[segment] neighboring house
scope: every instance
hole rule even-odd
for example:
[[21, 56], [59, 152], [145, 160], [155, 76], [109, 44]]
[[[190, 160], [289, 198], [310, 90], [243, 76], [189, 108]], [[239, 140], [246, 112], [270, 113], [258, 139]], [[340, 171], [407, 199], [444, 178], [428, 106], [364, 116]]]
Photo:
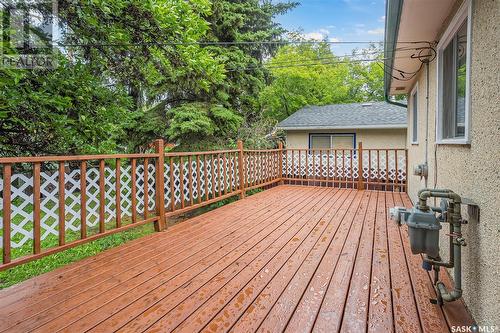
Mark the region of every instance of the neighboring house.
[[[463, 297], [479, 325], [500, 325], [500, 217], [500, 52], [500, 1], [496, 0], [403, 0], [388, 0], [386, 16], [385, 46], [386, 96], [406, 94], [408, 98], [409, 128], [407, 140], [410, 170], [418, 164], [427, 163], [429, 177], [409, 176], [409, 195], [415, 203], [417, 196], [417, 191], [425, 187], [450, 189], [476, 203], [480, 208], [463, 206], [463, 213], [468, 222], [464, 228], [464, 236], [468, 245], [462, 249], [462, 263]], [[446, 236], [442, 235], [441, 243], [442, 255], [447, 259], [448, 251]], [[426, 49], [426, 43], [411, 44], [410, 41], [430, 41], [435, 51]], [[428, 66], [414, 56], [430, 54]], [[408, 48], [425, 47], [422, 51]]]
[[407, 114], [405, 108], [384, 102], [365, 103], [340, 104], [321, 106], [312, 106], [303, 108], [278, 124], [278, 129], [286, 131], [286, 147], [292, 149], [355, 149], [358, 142], [362, 142], [364, 148], [406, 148]]

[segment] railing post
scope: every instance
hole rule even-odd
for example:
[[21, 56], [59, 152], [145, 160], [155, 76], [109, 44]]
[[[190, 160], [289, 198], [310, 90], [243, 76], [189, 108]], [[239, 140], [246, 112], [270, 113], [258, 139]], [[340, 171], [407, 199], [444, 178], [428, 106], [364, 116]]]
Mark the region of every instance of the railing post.
[[12, 168], [11, 164], [4, 164], [3, 167], [3, 225], [3, 234], [2, 232], [3, 243], [2, 264], [7, 264], [11, 262], [11, 214], [12, 216], [11, 207], [11, 186]]
[[243, 142], [242, 140], [238, 140], [237, 144], [239, 161], [238, 162], [239, 171], [240, 193], [240, 199], [246, 198], [245, 197], [245, 193], [244, 166], [244, 155]]
[[405, 149], [405, 178], [404, 180], [405, 192], [408, 193], [408, 149]]
[[362, 142], [359, 142], [358, 145], [358, 190], [364, 189], [363, 170], [363, 153]]
[[155, 179], [156, 209], [156, 215], [158, 218], [154, 225], [155, 227], [155, 231], [163, 231], [165, 228], [165, 203], [164, 196], [165, 190], [164, 169], [165, 167], [164, 162], [164, 142], [161, 138], [155, 141], [155, 151], [158, 155], [155, 166]]
[[279, 185], [283, 185], [284, 184], [283, 179], [283, 143], [280, 141], [278, 144], [279, 153], [278, 157], [279, 161], [278, 168], [279, 175], [278, 178], [280, 179], [279, 184]]

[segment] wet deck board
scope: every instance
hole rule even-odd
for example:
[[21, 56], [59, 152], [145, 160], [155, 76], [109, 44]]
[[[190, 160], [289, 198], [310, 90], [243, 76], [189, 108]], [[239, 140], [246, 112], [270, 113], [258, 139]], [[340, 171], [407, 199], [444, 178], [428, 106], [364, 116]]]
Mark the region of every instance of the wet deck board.
[[0, 331], [23, 332], [82, 332], [86, 331], [103, 332], [119, 331], [126, 332], [199, 332], [283, 332], [339, 332], [446, 332], [451, 325], [462, 325], [472, 322], [462, 302], [446, 305], [444, 309], [430, 303], [429, 298], [434, 297], [430, 276], [420, 268], [422, 258], [410, 254], [406, 228], [397, 228], [387, 217], [387, 210], [394, 205], [411, 204], [406, 194], [383, 192], [285, 185], [276, 187], [186, 221], [164, 232], [151, 235], [32, 279], [0, 292]]

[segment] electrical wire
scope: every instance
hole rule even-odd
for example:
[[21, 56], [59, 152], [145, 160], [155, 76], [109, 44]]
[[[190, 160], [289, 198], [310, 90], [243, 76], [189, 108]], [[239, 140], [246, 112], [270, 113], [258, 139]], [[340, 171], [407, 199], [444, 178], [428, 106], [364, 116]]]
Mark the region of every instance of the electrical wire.
[[[280, 45], [303, 44], [319, 45], [324, 44], [382, 44], [380, 45], [386, 44], [382, 41], [318, 41], [284, 40], [279, 40], [277, 41], [234, 41], [230, 42], [212, 41], [202, 41], [184, 42], [180, 41], [162, 42], [147, 42], [125, 43], [69, 43], [55, 42], [56, 45], [63, 47], [118, 47], [141, 46], [189, 46], [193, 45], [206, 46], [224, 46], [247, 45]], [[424, 43], [428, 44], [431, 42], [425, 41], [401, 41], [397, 44], [420, 44]]]
[[[407, 81], [415, 77], [422, 67], [423, 64], [422, 59], [427, 57], [420, 54], [425, 50], [432, 50], [435, 58], [435, 51], [432, 47], [432, 43], [428, 41], [399, 41], [394, 44], [410, 44], [414, 45], [423, 44], [429, 45], [425, 47], [402, 47], [394, 49], [394, 53], [397, 51], [420, 51], [418, 55], [412, 54], [409, 58], [419, 59], [422, 63], [420, 67], [414, 72], [407, 72], [394, 68], [393, 70], [399, 73], [400, 77], [393, 75], [393, 73], [387, 73], [384, 67], [379, 64], [379, 62], [391, 59], [396, 59], [396, 57], [368, 59], [335, 60], [339, 58], [358, 57], [368, 54], [335, 56], [330, 57], [334, 61], [315, 63], [313, 61], [322, 60], [330, 60], [327, 58], [320, 58], [303, 61], [297, 61], [283, 62], [280, 66], [280, 62], [274, 62], [272, 66], [255, 66], [244, 68], [236, 68], [228, 69], [229, 72], [252, 70], [265, 68], [272, 69], [277, 68], [298, 67], [323, 65], [353, 62], [377, 62], [384, 72], [396, 80]], [[207, 46], [228, 46], [251, 45], [299, 45], [303, 44], [307, 45], [338, 44], [377, 44], [381, 45], [386, 44], [382, 41], [329, 41], [279, 40], [277, 41], [234, 41], [230, 42], [210, 41], [178, 42], [180, 41], [162, 42], [148, 42], [126, 43], [64, 43], [58, 42], [54, 43], [62, 47], [107, 47], [162, 46], [188, 46], [192, 45]], [[379, 50], [378, 55], [384, 52]], [[313, 63], [305, 63], [306, 61]]]
[[[361, 53], [357, 54], [332, 55], [327, 57], [319, 57], [311, 59], [301, 60], [289, 60], [277, 61], [273, 60], [272, 63], [274, 65], [278, 64], [299, 63], [310, 62], [322, 60], [339, 60], [345, 58], [353, 58], [355, 59], [364, 56], [371, 55], [378, 56], [384, 54], [384, 50], [368, 50]], [[418, 51], [423, 49], [421, 47], [417, 48], [413, 47], [402, 47], [395, 50], [400, 51]], [[401, 70], [405, 74], [410, 74], [412, 73], [407, 73]], [[414, 53], [410, 57], [414, 58]], [[406, 57], [397, 57], [400, 58], [408, 58]]]
[[[410, 55], [410, 59], [416, 59], [420, 61], [420, 65], [416, 71], [410, 72], [395, 68], [392, 69], [392, 73], [387, 71], [384, 66], [379, 65], [384, 71], [388, 75], [392, 78], [399, 81], [409, 81], [413, 79], [420, 71], [425, 64], [434, 61], [437, 55], [437, 52], [430, 42], [429, 42], [427, 47], [422, 47], [414, 49], [419, 53]], [[395, 70], [400, 76], [393, 75]], [[424, 54], [425, 51], [429, 51], [429, 54]], [[392, 59], [396, 59], [396, 57]]]
[[[347, 59], [351, 58], [355, 60], [363, 56], [374, 55], [374, 56], [378, 56], [383, 54], [383, 52], [379, 51], [375, 51], [377, 52], [370, 52], [362, 54], [355, 54], [337, 55], [333, 55], [335, 54], [325, 57], [320, 57], [308, 59], [294, 60], [283, 60], [275, 61], [277, 60], [272, 60], [272, 65], [283, 64], [304, 63], [322, 61], [328, 60], [333, 61], [338, 61], [343, 59]], [[375, 59], [377, 58], [372, 58]]]
[[[271, 66], [267, 66], [264, 64], [261, 66], [254, 66], [239, 68], [232, 68], [225, 70], [228, 72], [244, 71], [248, 70], [265, 69], [277, 69], [284, 68], [301, 67], [318, 66], [338, 64], [346, 63], [361, 62], [382, 62], [389, 59], [398, 59], [396, 58], [369, 58], [365, 59], [361, 59], [343, 60], [330, 61], [311, 63], [306, 63], [278, 65], [276, 67], [273, 63]], [[399, 57], [402, 58], [408, 58], [406, 57]]]

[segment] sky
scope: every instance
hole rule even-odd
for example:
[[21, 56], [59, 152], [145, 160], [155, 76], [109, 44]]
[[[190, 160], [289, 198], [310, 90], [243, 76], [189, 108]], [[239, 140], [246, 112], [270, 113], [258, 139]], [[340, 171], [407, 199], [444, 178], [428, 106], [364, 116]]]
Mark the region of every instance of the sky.
[[[283, 25], [286, 29], [293, 31], [301, 30], [305, 37], [321, 40], [326, 38], [331, 41], [383, 41], [384, 34], [385, 8], [385, 0], [297, 0], [302, 3], [290, 12], [277, 18], [277, 21]], [[369, 45], [354, 45], [336, 44], [332, 46], [333, 52], [338, 55], [350, 54], [354, 48], [362, 48]]]

